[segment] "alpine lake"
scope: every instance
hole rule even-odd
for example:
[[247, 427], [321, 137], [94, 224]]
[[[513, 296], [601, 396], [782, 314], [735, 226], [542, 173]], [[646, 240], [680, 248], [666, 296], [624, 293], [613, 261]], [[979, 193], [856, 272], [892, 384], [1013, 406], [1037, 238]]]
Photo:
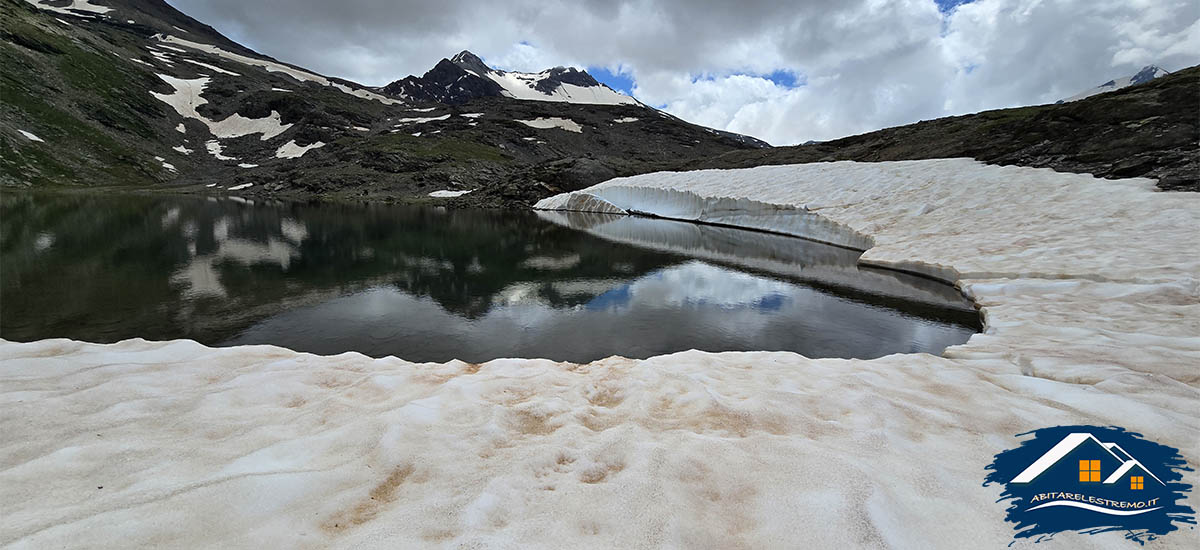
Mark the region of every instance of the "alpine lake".
[[981, 330], [980, 316], [971, 303], [950, 285], [901, 272], [857, 266], [858, 251], [770, 233], [657, 219], [578, 213], [470, 210], [376, 204], [312, 203], [169, 194], [5, 192], [0, 197], [0, 338], [18, 342], [60, 337], [105, 344], [135, 337], [151, 340], [190, 339], [212, 346], [270, 344], [326, 356], [350, 351], [420, 362], [521, 357], [586, 362], [614, 355], [640, 358], [692, 349], [714, 352], [760, 350], [797, 352], [806, 356], [867, 359], [895, 353], [939, 353]]

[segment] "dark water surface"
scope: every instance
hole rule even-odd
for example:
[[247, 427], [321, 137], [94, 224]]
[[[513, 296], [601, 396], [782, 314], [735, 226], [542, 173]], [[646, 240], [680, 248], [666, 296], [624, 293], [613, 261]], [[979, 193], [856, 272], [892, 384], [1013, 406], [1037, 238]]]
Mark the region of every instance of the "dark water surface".
[[284, 203], [182, 196], [21, 193], [8, 191], [0, 195], [0, 338], [22, 341], [59, 337], [106, 343], [139, 336], [153, 340], [188, 338], [212, 345], [271, 344], [322, 354], [356, 351], [373, 356], [393, 355], [413, 361], [486, 360], [501, 357], [542, 357], [583, 362], [613, 355], [639, 358], [683, 350], [792, 350], [811, 357], [871, 358], [898, 352], [940, 353], [946, 346], [961, 343], [980, 328], [978, 314], [951, 286], [891, 271], [856, 268], [858, 252], [777, 235], [662, 220], [580, 214], [480, 211], [369, 205]]

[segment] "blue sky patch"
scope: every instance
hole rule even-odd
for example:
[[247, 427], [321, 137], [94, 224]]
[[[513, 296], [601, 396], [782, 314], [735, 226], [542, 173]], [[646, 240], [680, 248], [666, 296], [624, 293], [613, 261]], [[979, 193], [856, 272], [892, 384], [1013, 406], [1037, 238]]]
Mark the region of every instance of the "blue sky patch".
[[599, 82], [606, 85], [615, 90], [632, 96], [632, 90], [634, 81], [631, 75], [627, 73], [619, 72], [615, 73], [604, 67], [589, 67], [585, 70], [590, 74]]
[[963, 4], [969, 3], [974, 0], [935, 0], [936, 3], [940, 11], [944, 14], [948, 14], [956, 7]]
[[791, 71], [782, 69], [778, 69], [768, 74], [760, 76], [769, 80], [779, 86], [791, 89], [802, 86], [806, 83], [804, 78]]

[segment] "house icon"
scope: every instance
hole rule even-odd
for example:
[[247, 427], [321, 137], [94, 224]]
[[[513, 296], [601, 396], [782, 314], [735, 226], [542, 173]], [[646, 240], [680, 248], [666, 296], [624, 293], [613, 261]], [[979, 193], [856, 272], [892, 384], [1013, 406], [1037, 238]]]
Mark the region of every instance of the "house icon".
[[1135, 491], [1144, 490], [1147, 478], [1165, 487], [1164, 482], [1150, 471], [1140, 462], [1117, 444], [1102, 442], [1089, 433], [1070, 433], [1009, 482], [1019, 484], [1031, 483], [1049, 473], [1049, 477], [1060, 479], [1068, 477], [1078, 479], [1078, 483], [1112, 487], [1121, 487]]

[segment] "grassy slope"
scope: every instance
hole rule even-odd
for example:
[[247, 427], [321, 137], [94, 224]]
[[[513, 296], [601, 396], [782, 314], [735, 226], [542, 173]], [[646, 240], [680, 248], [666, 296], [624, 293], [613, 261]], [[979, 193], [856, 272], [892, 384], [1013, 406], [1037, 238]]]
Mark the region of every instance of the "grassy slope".
[[10, 139], [0, 139], [0, 182], [40, 185], [63, 184], [152, 184], [167, 180], [152, 156], [140, 151], [137, 144], [155, 140], [157, 133], [148, 121], [164, 117], [161, 106], [144, 91], [154, 86], [153, 76], [110, 53], [112, 47], [75, 32], [71, 27], [41, 14], [24, 2], [3, 0], [0, 12], [0, 97], [0, 125], [33, 133], [46, 141], [45, 146], [24, 147]]

